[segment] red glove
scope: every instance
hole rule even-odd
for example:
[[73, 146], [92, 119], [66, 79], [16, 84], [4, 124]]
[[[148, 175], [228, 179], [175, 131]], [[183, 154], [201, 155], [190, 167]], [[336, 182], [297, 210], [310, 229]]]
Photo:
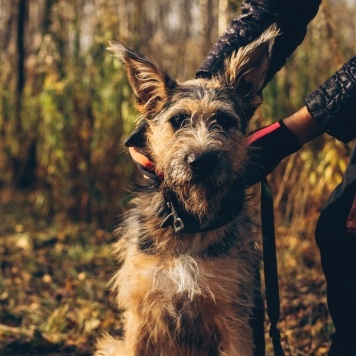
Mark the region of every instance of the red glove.
[[249, 147], [249, 161], [245, 173], [246, 180], [248, 185], [252, 185], [260, 181], [274, 170], [279, 163], [286, 157], [299, 150], [301, 146], [296, 136], [287, 128], [282, 120], [281, 120], [273, 124], [257, 130], [251, 133], [248, 139]]

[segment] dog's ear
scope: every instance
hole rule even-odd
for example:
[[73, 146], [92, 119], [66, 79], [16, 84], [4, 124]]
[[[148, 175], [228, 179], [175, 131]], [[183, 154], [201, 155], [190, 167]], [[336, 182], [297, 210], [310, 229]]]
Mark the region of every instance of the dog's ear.
[[271, 25], [258, 39], [243, 47], [242, 47], [231, 56], [225, 63], [225, 72], [223, 76], [226, 84], [236, 89], [239, 94], [244, 97], [248, 105], [253, 109], [257, 108], [262, 102], [262, 91], [268, 69], [270, 62], [270, 58], [275, 37], [279, 35], [278, 29], [275, 25]]
[[149, 117], [150, 112], [159, 110], [165, 103], [170, 91], [176, 87], [176, 81], [168, 74], [169, 73], [152, 60], [142, 55], [131, 50], [118, 41], [110, 41], [109, 44], [108, 50], [112, 51], [117, 58], [125, 65], [129, 82], [133, 90], [137, 100], [138, 111], [147, 113]]

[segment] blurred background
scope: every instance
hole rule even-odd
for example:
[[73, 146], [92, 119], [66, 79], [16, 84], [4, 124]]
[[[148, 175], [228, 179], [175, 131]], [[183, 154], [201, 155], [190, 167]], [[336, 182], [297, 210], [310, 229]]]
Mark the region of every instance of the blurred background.
[[[111, 233], [130, 198], [129, 190], [138, 174], [122, 143], [135, 124], [134, 98], [126, 80], [123, 66], [114, 60], [106, 49], [109, 39], [117, 39], [134, 49], [151, 56], [181, 80], [192, 78], [211, 46], [225, 30], [229, 21], [238, 14], [241, 1], [237, 0], [0, 0], [0, 321], [0, 354], [91, 354], [95, 336], [102, 331], [120, 335], [121, 322], [106, 284], [110, 279], [114, 266], [110, 247]], [[316, 220], [329, 194], [340, 181], [346, 166], [351, 147], [325, 135], [302, 147], [300, 151], [284, 161], [269, 178], [274, 195], [280, 275], [282, 316], [281, 327], [285, 347], [291, 355], [325, 355], [333, 328], [325, 304], [325, 285], [313, 236]], [[304, 97], [317, 87], [356, 52], [356, 0], [324, 0], [319, 13], [309, 26], [306, 39], [264, 91], [264, 103], [251, 123], [251, 130], [268, 124], [289, 115], [302, 106]], [[258, 201], [252, 200], [252, 208], [258, 211]]]

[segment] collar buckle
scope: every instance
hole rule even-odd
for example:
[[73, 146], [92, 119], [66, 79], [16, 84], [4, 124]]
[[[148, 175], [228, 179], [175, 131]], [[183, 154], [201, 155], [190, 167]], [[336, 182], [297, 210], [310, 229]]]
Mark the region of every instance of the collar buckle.
[[173, 226], [175, 234], [176, 233], [177, 233], [181, 232], [184, 228], [184, 224], [181, 218], [177, 217], [174, 217]]
[[170, 212], [164, 220], [161, 225], [161, 229], [163, 227], [171, 226], [173, 229], [175, 234], [176, 234], [183, 231], [185, 227], [185, 225], [183, 221], [179, 216], [173, 203], [169, 196], [166, 196], [166, 203], [167, 207], [170, 211]]

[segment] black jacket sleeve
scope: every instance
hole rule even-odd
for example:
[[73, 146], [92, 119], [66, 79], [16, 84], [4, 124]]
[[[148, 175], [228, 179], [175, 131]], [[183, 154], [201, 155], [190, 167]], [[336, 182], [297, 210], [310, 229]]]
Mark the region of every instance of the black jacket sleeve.
[[306, 97], [305, 101], [308, 111], [316, 121], [323, 131], [336, 138], [346, 143], [352, 140], [356, 137], [356, 55], [347, 62], [317, 89]]

